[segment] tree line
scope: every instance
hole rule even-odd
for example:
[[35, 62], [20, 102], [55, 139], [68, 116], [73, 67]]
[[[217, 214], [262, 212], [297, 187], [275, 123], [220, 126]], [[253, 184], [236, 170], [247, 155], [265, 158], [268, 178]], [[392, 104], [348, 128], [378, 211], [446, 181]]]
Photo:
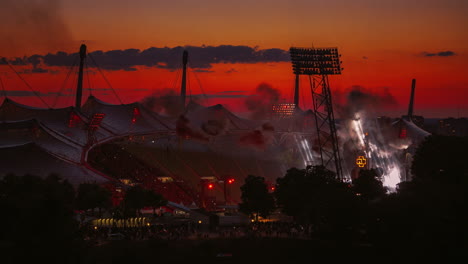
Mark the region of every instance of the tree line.
[[[76, 217], [79, 211], [88, 216], [100, 217], [103, 210], [108, 210], [117, 218], [123, 218], [137, 216], [140, 210], [145, 207], [159, 208], [167, 203], [162, 195], [138, 186], [131, 187], [126, 190], [123, 201], [117, 206], [112, 205], [111, 192], [103, 186], [92, 183], [82, 183], [76, 189], [67, 181], [54, 174], [50, 175], [44, 179], [34, 175], [19, 175], [9, 174], [0, 179], [0, 250], [11, 253], [6, 255], [15, 263], [14, 258], [20, 259], [29, 255], [53, 257], [59, 259], [75, 257], [74, 253], [79, 252], [84, 245], [83, 241], [84, 229], [80, 227], [80, 220]], [[54, 263], [53, 259], [48, 263]]]
[[350, 182], [344, 182], [336, 178], [334, 173], [321, 166], [310, 166], [305, 169], [290, 168], [284, 177], [278, 178], [273, 192], [269, 191], [264, 177], [249, 175], [241, 187], [242, 191], [240, 209], [253, 217], [262, 217], [267, 218], [276, 210], [293, 217], [294, 221], [311, 229], [311, 237], [351, 243], [367, 244], [385, 249], [396, 249], [402, 252], [433, 252], [459, 254], [468, 248], [468, 154], [468, 137], [458, 137], [438, 136], [432, 135], [420, 144], [414, 155], [411, 171], [414, 179], [399, 184], [395, 192], [390, 192], [383, 186], [380, 171], [376, 169], [361, 170], [358, 177]]

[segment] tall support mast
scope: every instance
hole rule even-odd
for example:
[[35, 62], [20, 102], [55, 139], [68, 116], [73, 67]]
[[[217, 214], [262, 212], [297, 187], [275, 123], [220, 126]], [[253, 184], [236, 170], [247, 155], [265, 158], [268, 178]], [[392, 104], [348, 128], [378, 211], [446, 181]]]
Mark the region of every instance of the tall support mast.
[[334, 170], [338, 179], [343, 179], [342, 167], [335, 122], [332, 99], [328, 78], [328, 75], [334, 75], [341, 74], [341, 69], [338, 52], [337, 48], [297, 48], [291, 47], [290, 52], [294, 74], [299, 75], [307, 75], [310, 82], [317, 134], [317, 141], [321, 163], [325, 167]]
[[83, 69], [84, 61], [86, 57], [86, 45], [82, 44], [80, 47], [80, 53], [79, 51], [80, 58], [80, 62], [79, 71], [77, 88], [76, 97], [76, 101], [75, 106], [78, 111], [82, 110], [81, 109], [82, 90], [83, 76]]
[[298, 109], [299, 107], [299, 76], [301, 75], [297, 74], [296, 75], [295, 82], [294, 99], [295, 108]]
[[415, 89], [416, 79], [412, 79], [412, 83], [410, 99], [408, 111], [408, 121], [412, 121], [413, 111], [414, 103], [414, 99]]
[[181, 90], [181, 94], [182, 108], [185, 109], [186, 95], [186, 68], [188, 60], [188, 52], [185, 50], [184, 49], [183, 56], [183, 70], [182, 79]]

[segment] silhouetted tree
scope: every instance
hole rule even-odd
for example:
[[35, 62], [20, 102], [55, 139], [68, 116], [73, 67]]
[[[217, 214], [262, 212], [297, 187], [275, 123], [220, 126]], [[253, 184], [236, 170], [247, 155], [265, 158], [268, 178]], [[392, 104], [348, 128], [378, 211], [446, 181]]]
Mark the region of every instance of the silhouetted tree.
[[315, 230], [323, 232], [344, 233], [349, 231], [352, 227], [356, 225], [357, 218], [356, 201], [354, 194], [346, 183], [340, 181], [335, 177], [335, 173], [322, 166], [310, 166], [305, 169], [300, 170], [296, 168], [289, 169], [284, 177], [277, 179], [275, 194], [277, 204], [285, 214], [293, 216], [297, 222], [305, 224], [312, 224]]
[[142, 187], [137, 185], [137, 186], [130, 187], [128, 190], [126, 190], [122, 205], [124, 206], [123, 210], [125, 218], [126, 217], [136, 216], [138, 215], [138, 211], [144, 207], [145, 207], [147, 197], [146, 192]]
[[138, 213], [141, 209], [145, 207], [149, 207], [153, 208], [153, 213], [155, 213], [155, 209], [159, 207], [167, 204], [167, 202], [161, 194], [157, 193], [153, 190], [145, 189], [142, 187], [137, 185], [130, 188], [126, 191], [122, 205], [123, 205], [122, 211], [125, 217], [134, 216], [138, 215]]
[[308, 177], [305, 169], [290, 168], [287, 172], [285, 176], [276, 180], [276, 185], [274, 194], [276, 199], [277, 206], [281, 208], [282, 212], [286, 214], [294, 217], [297, 222], [310, 222], [310, 215], [307, 209], [308, 204], [308, 200], [312, 199], [311, 187], [313, 183], [308, 183]]
[[252, 175], [248, 175], [245, 179], [245, 183], [240, 187], [241, 191], [241, 199], [242, 201], [239, 205], [239, 210], [244, 213], [251, 216], [255, 214], [255, 220], [258, 221], [258, 216], [264, 217], [264, 218], [268, 217], [275, 208], [274, 198], [271, 193], [269, 193], [267, 185], [265, 181], [264, 177], [256, 176]]
[[[467, 138], [440, 136], [430, 136], [417, 147], [412, 166], [413, 180], [409, 182], [403, 182], [398, 185], [397, 192], [382, 201], [379, 208], [380, 232], [375, 235], [375, 243], [388, 247], [389, 245], [398, 243], [400, 249], [418, 250], [426, 255], [437, 252], [437, 256], [461, 256], [466, 250], [466, 243], [468, 236], [468, 218], [466, 212], [468, 205], [467, 185], [468, 179], [466, 158]], [[378, 238], [383, 238], [382, 234], [388, 235], [383, 239]]]
[[78, 222], [74, 217], [73, 207], [74, 203], [74, 188], [66, 181], [62, 180], [56, 175], [51, 175], [45, 179], [32, 175], [17, 176], [11, 174], [5, 176], [0, 182], [0, 210], [3, 214], [0, 218], [0, 240], [5, 254], [2, 254], [2, 260], [6, 263], [20, 263], [27, 258], [31, 258], [29, 262], [33, 260], [42, 262], [46, 260], [50, 263], [60, 262], [64, 263], [71, 262], [71, 258], [76, 256], [75, 250], [79, 248], [81, 237], [78, 230]]
[[111, 207], [111, 197], [112, 195], [110, 191], [103, 187], [97, 184], [91, 183], [81, 183], [78, 188], [76, 200], [76, 208], [80, 210], [87, 210], [91, 209], [94, 216], [94, 209], [98, 208], [99, 212], [99, 216], [101, 216], [101, 209], [106, 209]]
[[355, 179], [353, 179], [352, 184], [352, 188], [355, 193], [362, 199], [366, 201], [371, 201], [384, 196], [387, 191], [379, 177], [377, 170], [373, 169], [363, 169], [359, 171], [359, 176]]
[[431, 135], [424, 140], [418, 147], [414, 156], [411, 171], [414, 177], [421, 179], [433, 179], [439, 182], [455, 183], [460, 184], [467, 184], [468, 176], [468, 164], [467, 159], [468, 137], [443, 136], [437, 135]]

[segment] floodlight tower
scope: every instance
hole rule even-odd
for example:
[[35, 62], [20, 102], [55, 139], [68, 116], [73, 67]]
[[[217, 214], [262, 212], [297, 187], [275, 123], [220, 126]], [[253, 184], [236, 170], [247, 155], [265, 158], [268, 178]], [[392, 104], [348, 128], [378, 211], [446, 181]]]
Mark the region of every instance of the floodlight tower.
[[343, 179], [341, 161], [337, 138], [334, 114], [333, 111], [331, 91], [329, 86], [328, 75], [336, 75], [341, 74], [341, 67], [337, 48], [302, 48], [290, 47], [290, 54], [293, 68], [293, 72], [296, 76], [296, 83], [298, 75], [308, 75], [310, 84], [317, 132], [317, 141], [320, 153], [321, 162], [324, 167], [329, 167], [334, 165], [336, 174], [339, 179]]

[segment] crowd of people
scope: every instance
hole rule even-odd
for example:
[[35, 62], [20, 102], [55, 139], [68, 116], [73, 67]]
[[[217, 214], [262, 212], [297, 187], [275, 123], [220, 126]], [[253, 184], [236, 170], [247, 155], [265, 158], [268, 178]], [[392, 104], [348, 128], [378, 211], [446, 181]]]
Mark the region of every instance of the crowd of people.
[[171, 240], [194, 239], [232, 238], [253, 237], [301, 238], [311, 238], [311, 228], [294, 223], [286, 222], [255, 222], [245, 225], [236, 225], [216, 226], [204, 225], [193, 222], [185, 222], [181, 224], [168, 223], [166, 224], [148, 224], [147, 226], [135, 227], [104, 227], [88, 226], [85, 230], [85, 236], [87, 240], [93, 240], [98, 242], [102, 242], [112, 240], [143, 240], [154, 239]]

